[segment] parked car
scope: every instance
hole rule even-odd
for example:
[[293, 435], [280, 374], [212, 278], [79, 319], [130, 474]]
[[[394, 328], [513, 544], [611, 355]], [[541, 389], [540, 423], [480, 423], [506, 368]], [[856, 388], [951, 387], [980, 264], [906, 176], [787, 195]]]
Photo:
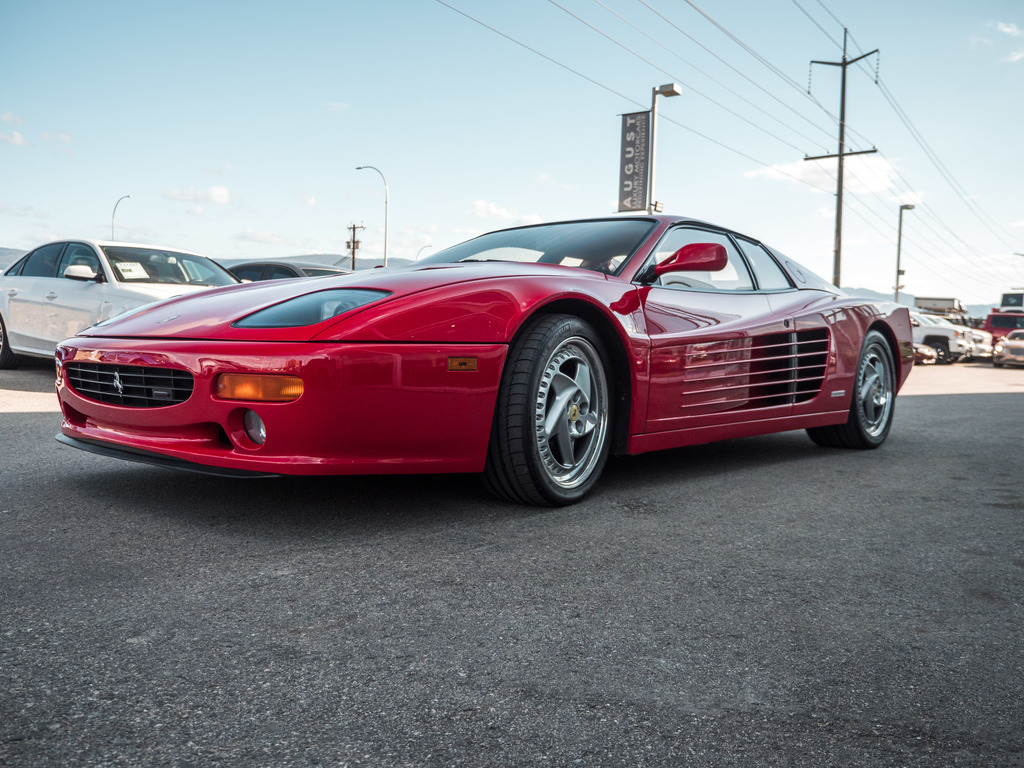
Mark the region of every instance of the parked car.
[[610, 453], [628, 454], [801, 428], [819, 445], [868, 449], [882, 445], [892, 425], [895, 397], [914, 364], [908, 310], [895, 304], [852, 298], [783, 255], [744, 235], [694, 220], [662, 215], [622, 217], [527, 226], [486, 234], [403, 268], [372, 270], [313, 280], [270, 281], [223, 288], [150, 306], [87, 330], [57, 346], [58, 392], [63, 415], [59, 441], [87, 451], [170, 467], [227, 475], [479, 472], [494, 493], [517, 502], [551, 506], [578, 501], [595, 485]]
[[0, 278], [0, 369], [17, 365], [17, 355], [51, 357], [58, 342], [96, 323], [157, 300], [239, 282], [230, 273], [211, 260], [197, 254], [156, 246], [82, 239], [48, 243], [33, 250], [9, 267]]
[[1024, 330], [1013, 330], [997, 343], [994, 350], [993, 363], [994, 367], [1001, 367], [1005, 365], [1024, 365]]
[[[964, 360], [987, 359], [991, 358], [993, 349], [993, 338], [992, 334], [980, 328], [975, 327], [965, 313], [949, 311], [945, 314], [933, 311], [921, 311], [921, 315], [938, 324], [945, 323], [964, 330], [969, 343], [969, 350], [960, 358]], [[923, 299], [918, 298], [915, 303], [928, 302], [951, 301], [957, 300]]]
[[254, 261], [228, 266], [229, 271], [242, 281], [257, 281], [309, 277], [318, 277], [348, 273], [350, 271], [339, 267], [309, 262], [281, 262]]
[[914, 342], [913, 346], [914, 350], [914, 361], [915, 365], [920, 364], [934, 364], [937, 360], [937, 356], [933, 348], [924, 344]]
[[929, 346], [935, 351], [938, 364], [948, 364], [970, 356], [972, 350], [971, 339], [967, 329], [954, 326], [935, 317], [911, 311], [910, 320], [913, 330], [913, 341]]
[[1024, 329], [1024, 312], [1003, 310], [991, 313], [986, 317], [984, 325], [984, 330], [990, 333], [993, 337], [993, 342], [996, 344], [1011, 331], [1017, 329]]

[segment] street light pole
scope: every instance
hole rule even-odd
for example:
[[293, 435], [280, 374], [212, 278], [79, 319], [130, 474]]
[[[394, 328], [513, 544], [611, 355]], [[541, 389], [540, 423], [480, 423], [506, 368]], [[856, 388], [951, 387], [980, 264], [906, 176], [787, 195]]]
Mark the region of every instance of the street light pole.
[[901, 257], [902, 221], [904, 210], [913, 210], [915, 206], [912, 204], [905, 204], [900, 206], [899, 211], [899, 216], [897, 246], [896, 273], [894, 288], [894, 302], [899, 303], [900, 278], [904, 272], [900, 269]]
[[670, 83], [652, 89], [652, 105], [650, 115], [650, 164], [648, 174], [648, 213], [654, 213], [658, 205], [654, 196], [655, 162], [655, 145], [657, 114], [657, 95], [668, 97], [682, 95], [681, 87], [675, 83]]
[[371, 169], [377, 172], [381, 177], [384, 183], [385, 191], [385, 222], [383, 266], [387, 266], [388, 227], [389, 191], [387, 181], [382, 172], [376, 166], [358, 166], [355, 170]]
[[117, 208], [120, 202], [125, 199], [130, 198], [130, 195], [125, 195], [118, 199], [118, 201], [116, 202], [112, 212], [111, 223], [111, 240], [114, 240], [114, 216], [115, 218]]

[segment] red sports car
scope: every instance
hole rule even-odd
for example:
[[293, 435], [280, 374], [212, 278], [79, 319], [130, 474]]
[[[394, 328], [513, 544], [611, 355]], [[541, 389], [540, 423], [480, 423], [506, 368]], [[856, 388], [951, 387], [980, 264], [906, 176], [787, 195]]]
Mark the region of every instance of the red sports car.
[[610, 454], [628, 454], [801, 428], [819, 445], [874, 449], [885, 440], [892, 422], [895, 396], [913, 366], [909, 312], [897, 305], [852, 298], [771, 248], [721, 227], [673, 216], [635, 216], [544, 224], [487, 233], [402, 269], [372, 270], [309, 281], [280, 281], [227, 287], [151, 305], [91, 327], [56, 348], [57, 386], [63, 414], [60, 441], [88, 451], [166, 466], [225, 475], [482, 472], [488, 487], [506, 499], [538, 505], [572, 504], [594, 487]]

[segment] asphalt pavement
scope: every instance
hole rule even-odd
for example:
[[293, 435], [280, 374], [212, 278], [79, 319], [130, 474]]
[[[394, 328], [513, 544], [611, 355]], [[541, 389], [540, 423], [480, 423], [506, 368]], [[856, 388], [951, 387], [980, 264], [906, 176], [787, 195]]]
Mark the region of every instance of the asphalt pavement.
[[1024, 481], [1024, 370], [971, 364], [917, 369], [897, 403], [894, 430], [881, 450], [860, 452], [816, 448], [802, 431], [618, 459], [589, 498], [564, 510], [518, 507], [489, 498], [474, 476], [383, 477], [234, 480], [193, 475], [81, 453], [53, 441], [60, 422], [48, 363], [0, 374], [0, 766], [1024, 766]]

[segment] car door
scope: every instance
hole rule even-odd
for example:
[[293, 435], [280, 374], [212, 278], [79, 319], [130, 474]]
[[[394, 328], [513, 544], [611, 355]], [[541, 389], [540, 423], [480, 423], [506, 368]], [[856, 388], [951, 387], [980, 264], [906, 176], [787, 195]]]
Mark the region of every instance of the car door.
[[[49, 305], [45, 339], [51, 346], [100, 321], [109, 284], [103, 269], [102, 260], [90, 244], [79, 242], [69, 242], [65, 248], [57, 272], [57, 278], [53, 290], [56, 296]], [[87, 266], [98, 276], [96, 280], [79, 280], [63, 277], [68, 266]]]
[[61, 242], [42, 246], [28, 255], [19, 275], [5, 277], [4, 298], [6, 309], [5, 321], [12, 347], [27, 351], [45, 354], [53, 351], [53, 345], [47, 342], [47, 329], [52, 302], [58, 297], [55, 289], [57, 270], [65, 243]]
[[[646, 426], [649, 433], [786, 417], [793, 412], [794, 403], [803, 399], [803, 388], [820, 386], [820, 371], [810, 373], [818, 384], [803, 382], [811, 361], [817, 369], [823, 365], [828, 347], [818, 340], [805, 343], [806, 330], [814, 339], [821, 329], [798, 329], [791, 303], [778, 297], [800, 294], [767, 252], [748, 241], [741, 247], [729, 233], [688, 225], [669, 230], [651, 255], [659, 263], [687, 244], [705, 242], [723, 245], [729, 259], [725, 269], [715, 272], [674, 272], [663, 275], [654, 285], [642, 290], [645, 318], [651, 342], [649, 391]], [[752, 254], [769, 262], [757, 270], [739, 251], [750, 244], [761, 250]]]

